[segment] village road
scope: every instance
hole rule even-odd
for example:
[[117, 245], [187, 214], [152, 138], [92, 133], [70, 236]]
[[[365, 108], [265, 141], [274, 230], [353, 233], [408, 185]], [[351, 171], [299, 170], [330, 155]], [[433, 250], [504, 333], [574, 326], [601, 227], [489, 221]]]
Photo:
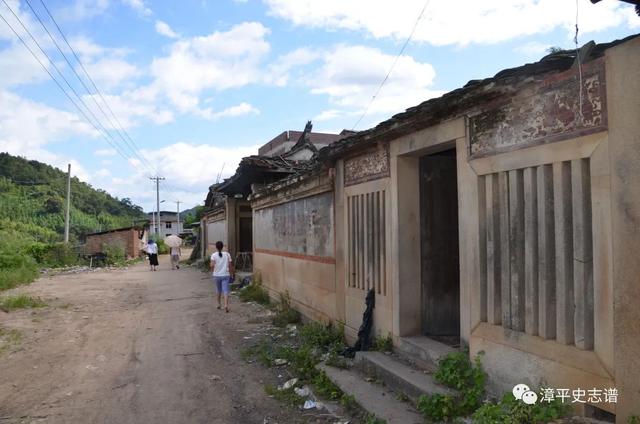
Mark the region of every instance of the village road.
[[159, 271], [151, 273], [144, 263], [128, 269], [43, 277], [31, 285], [12, 290], [42, 297], [50, 306], [44, 308], [0, 313], [0, 327], [20, 330], [22, 338], [16, 345], [0, 353], [0, 423], [278, 423], [301, 422], [297, 413], [265, 395], [264, 384], [273, 376], [271, 371], [243, 361], [240, 354], [243, 342], [260, 324], [259, 310], [254, 306], [232, 301], [230, 313], [215, 309], [212, 284], [206, 274], [191, 268], [170, 271], [167, 257], [161, 257]]

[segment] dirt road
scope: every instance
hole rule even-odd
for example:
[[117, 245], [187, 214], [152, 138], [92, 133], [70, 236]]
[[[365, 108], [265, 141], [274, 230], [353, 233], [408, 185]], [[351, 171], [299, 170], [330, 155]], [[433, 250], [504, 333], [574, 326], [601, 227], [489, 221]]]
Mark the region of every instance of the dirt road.
[[158, 272], [150, 272], [144, 263], [128, 269], [47, 277], [5, 294], [20, 292], [42, 297], [48, 304], [46, 308], [0, 313], [0, 326], [21, 331], [21, 340], [0, 355], [0, 423], [285, 423], [306, 421], [294, 410], [283, 406], [264, 394], [264, 384], [274, 378], [273, 373], [255, 364], [248, 364], [239, 357], [243, 340], [258, 327], [256, 316], [261, 310], [232, 299], [231, 313], [215, 309], [212, 284], [205, 274], [193, 269], [169, 270], [168, 257], [161, 257]]

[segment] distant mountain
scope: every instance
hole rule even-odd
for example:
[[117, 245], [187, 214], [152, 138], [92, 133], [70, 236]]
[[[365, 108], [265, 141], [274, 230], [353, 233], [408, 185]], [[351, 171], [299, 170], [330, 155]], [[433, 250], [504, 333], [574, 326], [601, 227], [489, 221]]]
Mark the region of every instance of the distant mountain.
[[183, 220], [189, 215], [194, 215], [197, 213], [197, 209], [202, 206], [196, 206], [194, 207], [180, 212], [180, 216], [181, 220]]
[[[66, 191], [66, 173], [40, 162], [10, 155], [6, 153], [0, 153], [0, 228], [16, 225], [42, 241], [52, 242], [60, 239], [64, 229], [64, 210]], [[70, 231], [72, 238], [77, 239], [88, 233], [129, 226], [146, 221], [146, 217], [142, 209], [127, 198], [119, 199], [100, 189], [97, 189], [73, 176], [71, 183], [71, 222]]]

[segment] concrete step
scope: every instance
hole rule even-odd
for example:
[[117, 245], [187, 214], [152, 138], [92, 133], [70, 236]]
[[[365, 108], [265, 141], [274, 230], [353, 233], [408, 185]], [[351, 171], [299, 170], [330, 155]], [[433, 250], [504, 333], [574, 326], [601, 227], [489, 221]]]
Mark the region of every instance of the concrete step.
[[420, 424], [424, 422], [423, 417], [415, 410], [411, 404], [396, 399], [395, 395], [390, 389], [374, 383], [367, 382], [361, 374], [354, 370], [339, 369], [324, 365], [320, 365], [319, 368], [325, 371], [328, 377], [344, 392], [354, 397], [357, 403], [368, 412], [374, 414], [379, 418], [386, 420], [387, 424]]
[[436, 370], [440, 359], [448, 354], [458, 351], [454, 348], [424, 336], [415, 336], [411, 337], [401, 337], [397, 349], [398, 353], [419, 367], [432, 372]]
[[379, 352], [357, 352], [355, 361], [358, 367], [365, 375], [374, 377], [382, 381], [389, 387], [408, 396], [415, 403], [420, 396], [424, 394], [454, 394], [454, 391], [435, 382], [431, 374], [428, 374], [423, 371], [412, 368], [404, 364], [390, 355]]

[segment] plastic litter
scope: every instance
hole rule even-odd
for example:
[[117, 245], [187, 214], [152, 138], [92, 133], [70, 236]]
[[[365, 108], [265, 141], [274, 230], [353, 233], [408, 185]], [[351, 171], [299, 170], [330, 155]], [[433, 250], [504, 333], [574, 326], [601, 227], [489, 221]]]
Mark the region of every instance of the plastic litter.
[[278, 358], [274, 360], [274, 365], [278, 366], [282, 366], [288, 364], [288, 361], [286, 359]]
[[308, 387], [306, 386], [305, 386], [301, 388], [294, 388], [294, 390], [295, 394], [301, 397], [307, 397], [310, 395], [310, 391]]
[[287, 390], [295, 386], [295, 385], [298, 381], [298, 379], [296, 377], [285, 382], [281, 387], [282, 387], [281, 390]]
[[303, 406], [303, 409], [306, 410], [312, 409], [317, 407], [317, 403], [315, 401], [311, 400], [306, 400]]

